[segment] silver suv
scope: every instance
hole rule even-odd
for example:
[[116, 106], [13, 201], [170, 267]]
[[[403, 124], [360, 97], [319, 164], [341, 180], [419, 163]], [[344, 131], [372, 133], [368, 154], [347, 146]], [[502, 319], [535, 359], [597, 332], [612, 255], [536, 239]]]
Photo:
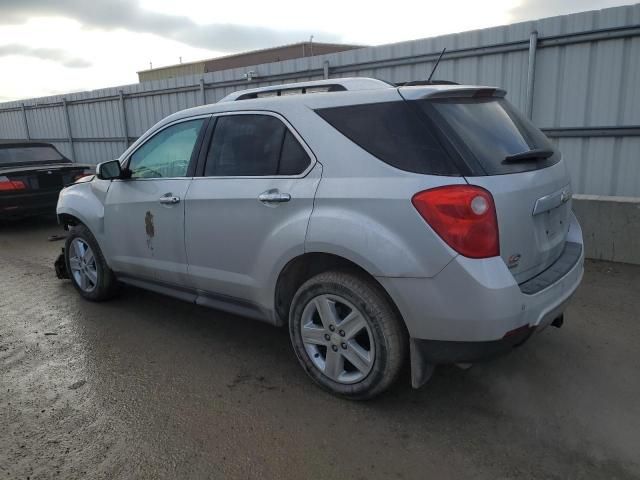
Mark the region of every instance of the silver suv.
[[352, 399], [371, 398], [388, 388], [398, 377], [405, 360], [410, 359], [413, 387], [426, 383], [438, 363], [471, 363], [507, 351], [549, 324], [561, 325], [564, 308], [583, 276], [582, 232], [571, 210], [571, 186], [566, 164], [549, 140], [505, 100], [503, 89], [454, 85], [395, 86], [372, 78], [346, 78], [245, 90], [231, 94], [217, 103], [175, 113], [151, 128], [117, 160], [99, 164], [95, 178], [87, 178], [61, 191], [57, 209], [60, 221], [69, 228], [63, 264], [77, 291], [89, 301], [110, 299], [121, 282], [289, 328], [292, 345], [303, 368], [315, 382], [331, 392]]

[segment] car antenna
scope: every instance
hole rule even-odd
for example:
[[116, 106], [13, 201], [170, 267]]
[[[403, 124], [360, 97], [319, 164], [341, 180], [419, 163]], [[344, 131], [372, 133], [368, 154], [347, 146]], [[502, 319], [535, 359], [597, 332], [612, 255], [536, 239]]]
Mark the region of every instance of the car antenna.
[[429, 76], [427, 80], [427, 83], [430, 83], [435, 72], [439, 64], [439, 63], [443, 56], [446, 50], [446, 48], [445, 46], [440, 54]]

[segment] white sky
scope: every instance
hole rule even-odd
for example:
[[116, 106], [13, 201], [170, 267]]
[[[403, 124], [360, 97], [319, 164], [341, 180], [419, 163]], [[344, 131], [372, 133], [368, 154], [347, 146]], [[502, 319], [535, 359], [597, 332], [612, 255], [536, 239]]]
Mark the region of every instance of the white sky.
[[[305, 2], [289, 0], [222, 2], [193, 0], [117, 0], [136, 9], [138, 15], [133, 23], [118, 19], [100, 24], [100, 16], [92, 12], [76, 15], [74, 0], [63, 0], [58, 3], [66, 5], [57, 10], [57, 2], [51, 2], [41, 9], [37, 0], [0, 0], [0, 102], [9, 100], [100, 88], [137, 82], [136, 71], [148, 68], [151, 60], [154, 67], [177, 63], [180, 55], [185, 62], [232, 53], [236, 49], [215, 38], [193, 39], [191, 33], [201, 26], [204, 33], [223, 25], [240, 27], [234, 34], [242, 41], [256, 32], [250, 43], [257, 49], [305, 39], [314, 34], [314, 40], [376, 45], [504, 24], [529, 19], [630, 3], [623, 0], [474, 0], [379, 2], [348, 2], [344, 0], [324, 0], [320, 2]], [[162, 22], [171, 23], [175, 19], [193, 26], [173, 31]], [[108, 4], [108, 0], [79, 0], [88, 10], [93, 5]], [[147, 17], [154, 15], [163, 25], [146, 27]], [[268, 29], [273, 35], [264, 38], [260, 27]]]

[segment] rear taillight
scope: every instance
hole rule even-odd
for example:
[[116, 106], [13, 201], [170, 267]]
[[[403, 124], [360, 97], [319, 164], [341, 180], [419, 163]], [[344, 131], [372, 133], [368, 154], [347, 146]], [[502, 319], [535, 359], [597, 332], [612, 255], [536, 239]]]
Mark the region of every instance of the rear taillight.
[[459, 253], [469, 258], [487, 258], [499, 255], [499, 234], [495, 206], [492, 195], [485, 189], [478, 187], [466, 185], [452, 185], [432, 189], [420, 192], [414, 195], [412, 199], [413, 205], [424, 219], [447, 244]]
[[0, 191], [6, 191], [23, 190], [27, 188], [24, 182], [20, 180], [12, 180], [5, 176], [0, 176]]
[[91, 175], [91, 173], [89, 172], [84, 172], [82, 173], [81, 173], [74, 175], [73, 180], [75, 182], [83, 178]]

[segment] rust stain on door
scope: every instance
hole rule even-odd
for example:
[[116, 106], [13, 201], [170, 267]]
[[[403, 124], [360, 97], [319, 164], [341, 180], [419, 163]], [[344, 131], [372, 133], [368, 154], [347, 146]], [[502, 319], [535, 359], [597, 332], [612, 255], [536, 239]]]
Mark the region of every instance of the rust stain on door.
[[155, 230], [153, 221], [154, 219], [153, 214], [149, 211], [147, 211], [145, 217], [145, 228], [147, 236], [151, 238], [155, 236]]
[[145, 229], [147, 237], [147, 245], [149, 249], [153, 252], [153, 247], [152, 240], [155, 235], [155, 231], [154, 220], [153, 214], [148, 210], [145, 215]]

